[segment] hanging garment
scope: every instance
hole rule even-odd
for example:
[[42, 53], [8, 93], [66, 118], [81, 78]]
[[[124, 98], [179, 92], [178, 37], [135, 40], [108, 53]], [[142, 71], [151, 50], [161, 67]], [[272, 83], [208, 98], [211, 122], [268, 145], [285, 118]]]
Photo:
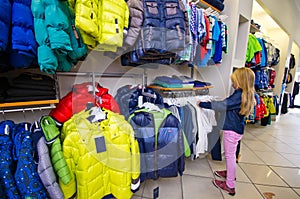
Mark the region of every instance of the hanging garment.
[[246, 56], [246, 63], [252, 62], [251, 61], [254, 57], [255, 53], [262, 51], [262, 48], [256, 37], [252, 34], [249, 34], [248, 36], [248, 40]]
[[118, 113], [120, 113], [119, 106], [113, 97], [108, 93], [108, 89], [101, 86], [97, 82], [95, 85], [95, 96], [93, 96], [93, 84], [90, 82], [86, 82], [74, 85], [71, 91], [65, 96], [64, 96], [56, 106], [56, 108], [52, 109], [49, 115], [54, 118], [57, 123], [61, 125], [66, 121], [72, 117], [72, 115], [78, 113], [86, 108], [87, 103], [91, 103], [95, 106], [103, 107]]
[[17, 164], [14, 176], [15, 176], [15, 180], [19, 191], [23, 198], [48, 198], [47, 193], [39, 177], [37, 170], [37, 166], [35, 163], [33, 155], [33, 144], [31, 136], [31, 132], [29, 131], [31, 124], [29, 123], [21, 123], [16, 125], [13, 131], [13, 136], [12, 134], [14, 144], [13, 153], [14, 159]]
[[123, 116], [108, 110], [102, 108], [103, 113], [108, 117], [100, 122], [91, 122], [89, 110], [80, 112], [64, 123], [62, 130], [63, 148], [63, 153], [69, 168], [71, 169], [72, 179], [70, 183], [66, 185], [60, 182], [60, 185], [66, 198], [69, 198], [75, 194], [77, 199], [98, 199], [110, 194], [119, 199], [128, 199], [132, 197], [132, 192], [139, 188], [140, 161], [138, 144], [134, 136], [134, 133], [132, 128]]
[[70, 71], [73, 65], [77, 63], [79, 60], [83, 60], [87, 54], [87, 46], [82, 41], [80, 33], [75, 25], [74, 19], [74, 15], [70, 9], [67, 1], [36, 0], [31, 3], [31, 8], [34, 19], [35, 38], [38, 44], [38, 63], [40, 67], [40, 70], [49, 74], [53, 74], [57, 71]]
[[13, 67], [18, 68], [26, 68], [37, 64], [36, 60], [37, 58], [37, 44], [34, 31], [33, 16], [31, 10], [31, 0], [12, 0], [12, 10], [11, 23], [12, 27], [11, 32], [11, 40], [10, 63]]
[[9, 38], [11, 22], [11, 1], [9, 0], [0, 0], [1, 7], [0, 8], [0, 28], [1, 32], [0, 37], [0, 53], [6, 51]]
[[160, 177], [175, 177], [179, 174], [182, 175], [185, 167], [184, 156], [184, 142], [183, 133], [178, 119], [167, 109], [162, 109], [162, 112], [156, 111], [150, 111], [146, 109], [141, 109], [135, 111], [129, 118], [130, 123], [133, 128], [139, 144], [141, 163], [141, 181], [148, 179], [157, 179]]
[[0, 186], [3, 188], [4, 194], [3, 196], [14, 199], [21, 199], [21, 196], [16, 185], [16, 182], [14, 176], [14, 169], [13, 171], [14, 165], [12, 152], [13, 150], [13, 143], [11, 137], [12, 132], [15, 125], [13, 121], [9, 120], [4, 121], [0, 122], [0, 175]]
[[43, 130], [45, 139], [47, 144], [49, 145], [52, 164], [56, 173], [64, 184], [68, 184], [71, 180], [71, 176], [70, 171], [63, 156], [62, 148], [60, 138], [59, 139], [60, 132], [55, 122], [51, 117], [52, 116], [43, 116], [40, 121], [42, 130]]
[[53, 199], [64, 199], [64, 197], [56, 178], [56, 175], [52, 166], [48, 148], [43, 132], [38, 121], [35, 121], [31, 127], [32, 136], [34, 149], [34, 158], [36, 163], [37, 161], [37, 171], [42, 182], [48, 193], [50, 198]]

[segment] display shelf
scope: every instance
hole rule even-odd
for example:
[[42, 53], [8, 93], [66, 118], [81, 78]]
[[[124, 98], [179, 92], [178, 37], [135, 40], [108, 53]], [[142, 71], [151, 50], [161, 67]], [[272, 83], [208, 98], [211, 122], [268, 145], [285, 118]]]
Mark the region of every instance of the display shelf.
[[213, 88], [213, 86], [196, 87], [190, 88], [167, 88], [154, 85], [151, 85], [147, 86], [148, 88], [157, 89], [163, 91], [192, 91], [203, 90], [211, 88]]
[[30, 101], [14, 102], [4, 103], [0, 103], [0, 108], [17, 107], [33, 106], [36, 105], [48, 105], [55, 104], [59, 103], [59, 100], [57, 99], [53, 100], [46, 100]]
[[215, 11], [219, 12], [220, 14], [221, 11], [215, 7], [208, 3], [203, 0], [197, 0], [192, 2], [195, 3], [197, 5], [198, 5], [203, 8], [208, 8], [209, 7], [213, 9]]

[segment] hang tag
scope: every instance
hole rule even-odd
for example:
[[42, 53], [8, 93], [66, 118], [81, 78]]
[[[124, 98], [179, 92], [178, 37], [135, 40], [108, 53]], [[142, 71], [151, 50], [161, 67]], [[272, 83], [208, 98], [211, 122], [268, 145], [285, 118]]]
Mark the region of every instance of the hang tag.
[[94, 139], [96, 147], [96, 152], [99, 153], [104, 152], [106, 151], [106, 147], [105, 140], [103, 136], [99, 137], [95, 137]]
[[143, 96], [139, 96], [138, 99], [138, 107], [141, 108], [143, 104]]
[[10, 133], [9, 125], [6, 124], [4, 130], [5, 135], [9, 135]]
[[155, 199], [159, 197], [159, 187], [157, 187], [153, 189], [153, 199]]

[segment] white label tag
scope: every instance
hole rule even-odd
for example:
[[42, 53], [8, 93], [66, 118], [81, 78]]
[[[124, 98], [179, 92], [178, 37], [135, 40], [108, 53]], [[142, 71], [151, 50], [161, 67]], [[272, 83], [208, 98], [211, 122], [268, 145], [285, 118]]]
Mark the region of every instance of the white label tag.
[[138, 99], [138, 107], [141, 108], [143, 104], [143, 96], [139, 96]]

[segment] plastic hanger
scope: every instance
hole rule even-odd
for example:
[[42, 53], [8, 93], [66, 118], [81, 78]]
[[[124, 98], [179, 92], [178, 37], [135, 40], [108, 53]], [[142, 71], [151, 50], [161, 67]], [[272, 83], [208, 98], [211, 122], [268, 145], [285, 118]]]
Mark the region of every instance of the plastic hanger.
[[152, 103], [146, 102], [144, 104], [143, 103], [141, 107], [143, 107], [149, 110], [149, 111], [153, 111], [162, 112], [162, 110], [156, 105]]
[[94, 122], [96, 122], [101, 121], [106, 119], [107, 117], [106, 113], [102, 111], [101, 107], [92, 107], [90, 113], [90, 117], [88, 118], [92, 120], [89, 121]]

